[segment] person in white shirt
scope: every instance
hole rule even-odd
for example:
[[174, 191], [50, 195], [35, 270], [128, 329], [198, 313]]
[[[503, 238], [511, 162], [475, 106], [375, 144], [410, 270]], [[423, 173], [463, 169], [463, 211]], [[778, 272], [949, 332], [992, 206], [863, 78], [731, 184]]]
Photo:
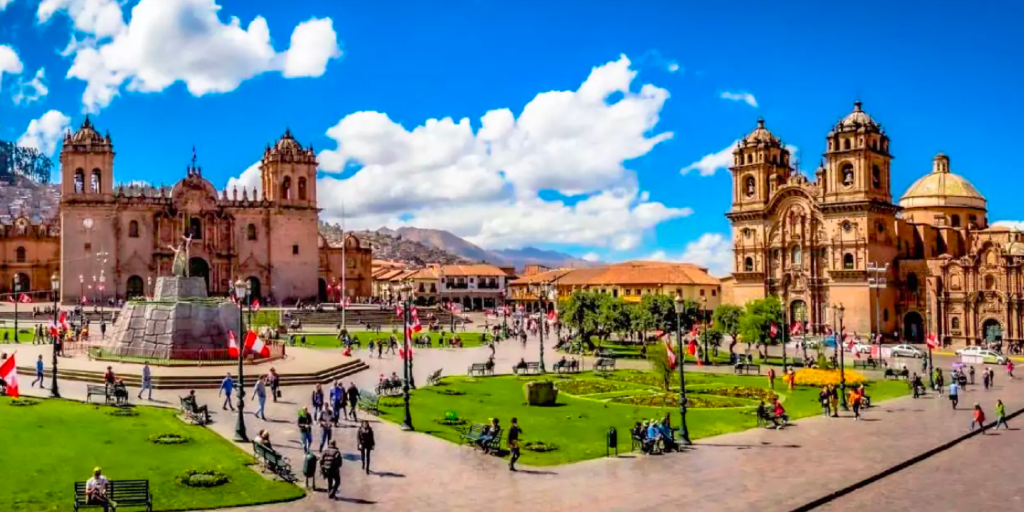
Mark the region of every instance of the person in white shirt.
[[101, 468], [96, 467], [93, 473], [93, 477], [86, 482], [86, 493], [87, 503], [91, 505], [101, 505], [105, 512], [110, 508], [116, 508], [116, 505], [107, 496], [107, 490], [109, 483], [108, 479], [101, 474]]
[[148, 390], [148, 400], [152, 400], [152, 393], [153, 389], [152, 382], [152, 376], [151, 369], [147, 362], [144, 366], [142, 372], [142, 379], [141, 388], [137, 398], [141, 399], [144, 391]]

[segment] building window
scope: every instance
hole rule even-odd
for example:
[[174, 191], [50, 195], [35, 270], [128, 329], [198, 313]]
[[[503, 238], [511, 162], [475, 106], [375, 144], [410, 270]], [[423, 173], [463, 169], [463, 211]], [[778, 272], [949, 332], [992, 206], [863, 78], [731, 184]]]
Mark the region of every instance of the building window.
[[802, 265], [802, 249], [798, 246], [794, 246], [792, 249], [792, 263], [795, 265]]
[[881, 181], [881, 176], [879, 167], [875, 164], [872, 168], [872, 184], [873, 188], [878, 189], [882, 188]]
[[16, 262], [20, 263], [24, 263], [26, 260], [26, 249], [23, 247], [17, 247], [16, 252]]
[[304, 201], [307, 199], [307, 189], [306, 191], [307, 183], [306, 178], [300, 177], [298, 180], [298, 196], [299, 200]]
[[918, 293], [919, 285], [918, 279], [915, 273], [912, 272], [907, 275], [907, 286], [908, 290], [912, 293]]
[[985, 276], [985, 290], [994, 290], [996, 286], [996, 280], [994, 276], [990, 274]]
[[969, 225], [972, 227], [976, 227], [977, 223], [977, 219], [976, 215], [971, 214], [968, 218], [969, 220]]
[[842, 142], [844, 142], [843, 147], [844, 145], [844, 150], [849, 150], [851, 147], [850, 141], [851, 140], [847, 139]]
[[91, 173], [91, 179], [90, 188], [92, 193], [97, 194], [101, 192], [101, 171], [98, 169], [93, 169]]
[[854, 257], [852, 253], [846, 253], [843, 257], [843, 266], [844, 270], [854, 270]]
[[74, 178], [74, 193], [78, 194], [84, 192], [84, 169], [79, 168], [75, 171]]
[[747, 257], [744, 261], [744, 271], [747, 272], [753, 272], [754, 267], [752, 258], [751, 257]]
[[257, 234], [256, 227], [253, 223], [248, 224], [246, 229], [247, 235], [247, 240], [252, 241], [257, 240]]
[[624, 290], [624, 296], [628, 297], [631, 296], [631, 289], [627, 288], [625, 289]]
[[888, 322], [889, 320], [889, 314], [888, 309], [883, 309], [883, 322]]
[[202, 220], [198, 217], [191, 217], [189, 220], [189, 233], [193, 239], [198, 240], [202, 240]]
[[139, 238], [139, 225], [137, 221], [131, 220], [129, 224], [128, 234], [129, 238]]
[[755, 187], [756, 183], [754, 178], [752, 176], [748, 176], [745, 181], [745, 188], [747, 197], [753, 197], [755, 194]]
[[299, 246], [296, 244], [297, 245], [293, 245], [292, 250], [293, 255], [298, 255], [299, 253]]
[[951, 329], [955, 331], [959, 331], [960, 329], [960, 321], [958, 317], [953, 317], [951, 320]]
[[712, 288], [711, 295], [712, 297], [716, 297], [717, 295], [717, 290], [713, 289]]
[[705, 297], [705, 289], [700, 289], [699, 291], [699, 295], [703, 297], [704, 295]]
[[877, 223], [876, 228], [879, 234], [886, 232], [885, 231], [885, 224], [881, 221]]
[[291, 177], [285, 177], [282, 182], [281, 187], [281, 191], [280, 195], [282, 200], [287, 200], [291, 199]]
[[952, 227], [960, 227], [961, 221], [960, 216], [956, 214], [952, 214], [950, 218], [950, 222]]
[[842, 182], [843, 186], [849, 187], [854, 184], [854, 172], [852, 164], [845, 164], [842, 168], [841, 174], [842, 176]]
[[618, 290], [619, 289], [615, 288], [613, 290], [612, 288], [612, 293], [613, 297], [618, 297]]

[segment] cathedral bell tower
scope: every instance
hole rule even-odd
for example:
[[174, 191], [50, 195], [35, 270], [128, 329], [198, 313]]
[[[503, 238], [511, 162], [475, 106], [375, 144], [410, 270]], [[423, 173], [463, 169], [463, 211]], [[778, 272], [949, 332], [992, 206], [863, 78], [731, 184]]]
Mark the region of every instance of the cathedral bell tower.
[[837, 203], [861, 201], [869, 201], [891, 204], [890, 166], [892, 158], [889, 152], [889, 139], [880, 125], [862, 110], [862, 102], [856, 101], [852, 112], [834, 126], [827, 136], [827, 148], [825, 159], [822, 187], [825, 202]]
[[266, 148], [261, 164], [262, 191], [266, 199], [282, 206], [317, 208], [316, 187], [317, 160], [312, 146], [303, 148], [287, 129], [285, 133], [274, 145]]
[[764, 208], [774, 192], [787, 181], [791, 173], [789, 165], [790, 155], [779, 138], [766, 129], [764, 120], [759, 118], [757, 128], [741, 139], [733, 153], [734, 165], [730, 169], [733, 175], [733, 212], [757, 210]]
[[113, 162], [115, 154], [109, 133], [102, 137], [95, 129], [87, 116], [80, 128], [72, 134], [69, 130], [65, 135], [60, 155], [61, 171], [61, 202], [101, 200], [106, 197], [112, 197], [113, 189]]

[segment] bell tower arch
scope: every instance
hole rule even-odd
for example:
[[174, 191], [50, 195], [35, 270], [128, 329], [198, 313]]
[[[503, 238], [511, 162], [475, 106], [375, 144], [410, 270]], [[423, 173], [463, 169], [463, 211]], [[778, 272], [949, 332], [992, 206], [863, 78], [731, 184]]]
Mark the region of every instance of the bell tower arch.
[[109, 133], [103, 136], [98, 133], [87, 116], [78, 130], [74, 133], [68, 132], [64, 136], [62, 149], [60, 154], [61, 172], [61, 202], [91, 200], [100, 200], [113, 195], [113, 162], [115, 154]]

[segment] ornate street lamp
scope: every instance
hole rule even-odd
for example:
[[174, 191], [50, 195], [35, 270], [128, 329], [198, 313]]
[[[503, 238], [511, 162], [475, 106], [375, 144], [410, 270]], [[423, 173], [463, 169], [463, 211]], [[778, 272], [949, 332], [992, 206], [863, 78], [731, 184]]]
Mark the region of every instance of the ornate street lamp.
[[538, 294], [537, 294], [540, 306], [540, 317], [538, 321], [539, 347], [539, 370], [541, 374], [546, 373], [546, 369], [544, 359], [544, 340], [545, 324], [547, 312], [547, 305], [546, 300], [551, 299], [557, 296], [557, 292], [553, 288], [550, 283], [544, 283], [540, 285]]
[[13, 282], [14, 293], [13, 297], [14, 307], [14, 336], [13, 343], [19, 343], [18, 334], [18, 307], [20, 300], [21, 283], [20, 274], [14, 273]]
[[245, 346], [245, 340], [243, 324], [243, 298], [247, 299], [249, 289], [245, 281], [240, 278], [234, 284], [234, 289], [236, 296], [238, 307], [239, 316], [237, 341], [240, 345], [238, 352], [238, 382], [237, 391], [238, 401], [237, 418], [234, 439], [237, 442], [248, 442], [246, 427], [244, 421], [244, 393], [245, 389], [244, 378], [244, 370], [243, 366]]
[[[51, 397], [56, 398], [60, 398], [57, 376], [58, 371], [57, 344], [57, 338], [60, 334], [58, 331], [56, 336], [52, 336], [52, 368]], [[51, 286], [53, 294], [54, 303], [53, 314], [53, 322], [56, 327], [58, 320], [58, 303], [60, 283], [59, 275], [55, 272], [51, 278]]]
[[[880, 312], [880, 291], [887, 287], [887, 281], [886, 274], [889, 268], [889, 263], [879, 266], [873, 262], [869, 262], [867, 267], [868, 273], [868, 288], [875, 291], [875, 320], [876, 330], [875, 335], [877, 339], [878, 351], [878, 362], [880, 363], [882, 359], [882, 342], [883, 322]], [[872, 340], [869, 343], [876, 341]]]
[[402, 430], [409, 431], [414, 431], [410, 408], [412, 371], [412, 359], [410, 351], [411, 343], [409, 339], [409, 325], [411, 321], [411, 310], [413, 299], [413, 285], [408, 281], [398, 286], [400, 297], [403, 301], [403, 317], [404, 359], [403, 364], [404, 376], [403, 389], [404, 413], [405, 417], [401, 426]]
[[679, 402], [681, 419], [680, 428], [680, 439], [683, 445], [691, 445], [692, 441], [690, 439], [686, 422], [687, 402], [685, 387], [685, 381], [682, 334], [681, 323], [681, 316], [684, 310], [684, 300], [679, 292], [677, 292], [674, 301], [674, 307], [676, 315], [677, 358], [680, 380], [680, 389]]
[[702, 314], [703, 326], [703, 352], [702, 354], [703, 364], [707, 365], [710, 364], [708, 340], [707, 321], [707, 316], [708, 312], [707, 307], [707, 295], [701, 297], [702, 301], [703, 315]]
[[848, 406], [846, 396], [845, 367], [844, 360], [844, 351], [842, 345], [842, 337], [844, 332], [843, 325], [843, 318], [845, 309], [842, 304], [832, 306], [837, 320], [838, 334], [839, 338], [835, 338], [837, 349], [839, 353], [840, 385], [840, 397], [843, 410], [848, 410]]

